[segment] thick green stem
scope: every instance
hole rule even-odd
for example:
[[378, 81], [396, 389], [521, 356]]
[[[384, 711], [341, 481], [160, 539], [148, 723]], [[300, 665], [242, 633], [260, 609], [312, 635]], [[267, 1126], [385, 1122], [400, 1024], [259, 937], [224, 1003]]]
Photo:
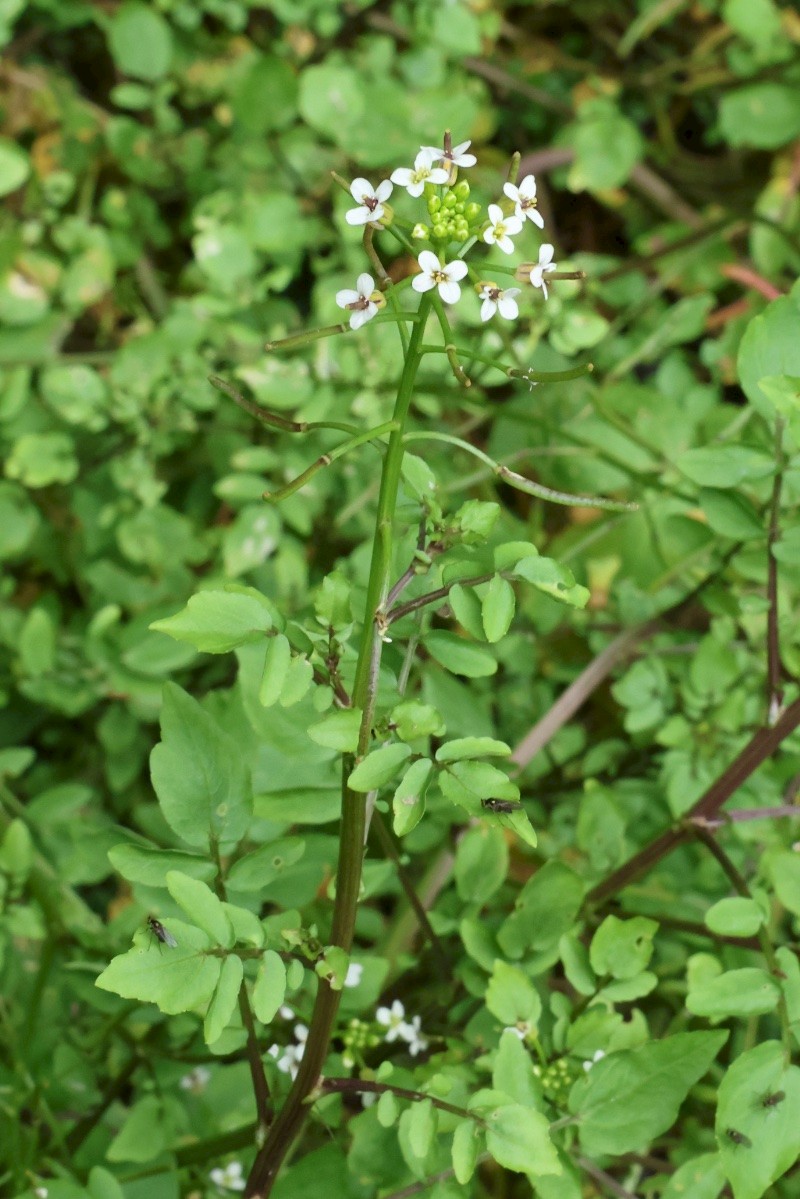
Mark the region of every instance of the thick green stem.
[[[363, 711], [356, 756], [361, 757], [369, 750], [377, 691], [377, 678], [382, 642], [378, 621], [390, 584], [393, 521], [404, 453], [403, 435], [421, 355], [422, 338], [431, 303], [427, 295], [421, 302], [418, 321], [414, 324], [398, 389], [392, 421], [395, 426], [391, 434], [383, 464], [372, 555], [359, 654], [352, 695], [352, 704]], [[312, 1098], [317, 1094], [340, 1000], [340, 992], [332, 990], [324, 979], [320, 981], [303, 1058], [289, 1094], [253, 1164], [246, 1190], [246, 1197], [268, 1197], [281, 1165], [306, 1120]], [[349, 790], [346, 782], [354, 765], [350, 755], [343, 760], [343, 797], [336, 890], [330, 942], [349, 952], [352, 944], [361, 879], [366, 827], [366, 795]]]

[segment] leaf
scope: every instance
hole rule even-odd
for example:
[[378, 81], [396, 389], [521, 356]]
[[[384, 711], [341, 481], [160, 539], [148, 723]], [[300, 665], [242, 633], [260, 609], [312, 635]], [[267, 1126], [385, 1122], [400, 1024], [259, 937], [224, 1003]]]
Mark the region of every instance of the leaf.
[[97, 986], [126, 998], [155, 1003], [165, 1014], [175, 1014], [205, 1007], [213, 994], [221, 969], [220, 959], [206, 952], [210, 947], [210, 939], [198, 928], [172, 919], [169, 926], [178, 943], [176, 948], [166, 948], [145, 932], [139, 934], [141, 940], [146, 942], [145, 949], [139, 944], [124, 954], [116, 956], [96, 980]]
[[749, 1017], [774, 1011], [780, 994], [779, 984], [765, 970], [754, 967], [725, 971], [716, 977], [701, 980], [694, 986], [690, 986], [685, 1005], [693, 1014], [713, 1019], [723, 1019], [729, 1016]]
[[775, 465], [774, 459], [764, 452], [743, 445], [727, 444], [691, 449], [682, 454], [676, 462], [678, 469], [692, 481], [704, 486], [723, 489], [736, 487], [745, 481], [761, 479], [774, 473]]
[[273, 950], [266, 950], [260, 960], [252, 995], [253, 1006], [256, 1017], [264, 1024], [270, 1024], [284, 1000], [287, 986], [286, 968], [279, 954]]
[[357, 751], [363, 713], [358, 707], [332, 712], [320, 722], [309, 726], [308, 735], [316, 744], [345, 753], [353, 753]]
[[588, 589], [581, 585], [575, 583], [574, 577], [568, 569], [551, 559], [537, 555], [525, 558], [517, 563], [514, 569], [515, 576], [530, 583], [536, 588], [552, 598], [576, 608], [585, 608], [590, 596]]
[[176, 850], [166, 850], [125, 843], [109, 849], [108, 856], [111, 864], [120, 875], [130, 881], [156, 887], [166, 887], [166, 875], [169, 870], [179, 870], [191, 877], [206, 881], [214, 878], [217, 872], [215, 864], [206, 858]]
[[171, 28], [158, 11], [142, 3], [132, 2], [123, 4], [116, 12], [109, 23], [108, 32], [109, 48], [119, 71], [124, 74], [148, 81], [155, 81], [164, 77], [169, 69], [173, 52]]
[[591, 189], [597, 191], [619, 187], [627, 180], [633, 168], [641, 158], [644, 150], [644, 143], [636, 124], [620, 112], [612, 102], [603, 99], [589, 102], [582, 106], [579, 123], [573, 128], [572, 139], [575, 150], [575, 160], [569, 175], [571, 190]]
[[407, 1132], [410, 1145], [415, 1156], [420, 1159], [424, 1159], [432, 1147], [438, 1128], [437, 1113], [430, 1098], [412, 1102]]
[[747, 937], [755, 935], [765, 922], [764, 914], [760, 907], [754, 900], [741, 897], [731, 897], [720, 900], [707, 911], [705, 918], [706, 925], [713, 932], [721, 936], [736, 936]]
[[264, 667], [258, 694], [260, 704], [264, 707], [269, 707], [276, 703], [280, 698], [291, 662], [291, 648], [288, 639], [282, 634], [277, 634], [270, 639], [267, 646]]
[[728, 1069], [719, 1088], [716, 1121], [716, 1131], [723, 1168], [733, 1188], [734, 1199], [759, 1199], [775, 1181], [794, 1165], [800, 1154], [800, 1068], [790, 1064], [782, 1045], [775, 1041], [767, 1041], [743, 1053]]
[[719, 118], [722, 135], [732, 147], [750, 146], [762, 149], [776, 149], [790, 142], [800, 134], [800, 94], [795, 83], [765, 81], [722, 92], [719, 107]]
[[629, 1050], [611, 1054], [596, 1062], [586, 1076], [573, 1086], [569, 1100], [569, 1110], [579, 1117], [579, 1134], [583, 1149], [590, 1156], [626, 1153], [646, 1146], [675, 1122], [681, 1104], [689, 1090], [706, 1072], [727, 1039], [728, 1032], [685, 1032]]
[[520, 968], [506, 963], [501, 958], [495, 962], [484, 1000], [488, 1009], [504, 1026], [528, 1025], [531, 1029], [537, 1025], [542, 1009], [541, 1000], [538, 993], [530, 980]]
[[504, 742], [488, 737], [467, 737], [447, 742], [440, 746], [435, 755], [436, 761], [440, 763], [491, 756], [509, 756], [512, 749]]
[[228, 887], [232, 890], [251, 892], [263, 891], [273, 881], [282, 877], [286, 870], [302, 858], [305, 852], [306, 844], [303, 839], [296, 837], [286, 837], [262, 846], [234, 862], [228, 873], [227, 880]]
[[205, 932], [217, 944], [226, 948], [231, 948], [234, 942], [233, 930], [222, 901], [205, 883], [175, 870], [168, 872], [166, 879], [167, 886], [172, 897], [195, 924]]
[[218, 1040], [228, 1025], [237, 1007], [240, 989], [243, 978], [244, 969], [242, 960], [236, 954], [229, 954], [224, 958], [218, 983], [207, 1011], [204, 1023], [204, 1037], [206, 1044], [211, 1045]]
[[489, 650], [481, 646], [470, 643], [452, 633], [435, 629], [424, 637], [423, 644], [435, 661], [454, 674], [470, 678], [486, 677], [496, 673], [498, 666], [497, 660]]
[[348, 787], [359, 792], [368, 792], [383, 786], [392, 780], [399, 772], [400, 768], [410, 755], [410, 749], [406, 744], [398, 743], [384, 746], [371, 752], [357, 765], [348, 778]]
[[661, 1199], [718, 1199], [725, 1182], [725, 1177], [718, 1153], [706, 1153], [684, 1162], [671, 1176]]
[[482, 601], [481, 609], [483, 628], [488, 642], [493, 643], [500, 641], [508, 631], [515, 612], [515, 596], [513, 588], [510, 583], [499, 575], [495, 575], [490, 581]]
[[433, 770], [433, 763], [426, 757], [413, 762], [404, 775], [394, 794], [392, 802], [393, 816], [393, 830], [397, 836], [405, 836], [418, 824], [425, 811], [425, 796]]
[[501, 1104], [481, 1113], [486, 1125], [486, 1141], [487, 1149], [497, 1163], [508, 1169], [535, 1177], [539, 1175], [561, 1174], [562, 1169], [557, 1152], [550, 1138], [549, 1129], [549, 1120], [539, 1112], [518, 1104]]
[[647, 966], [653, 953], [652, 939], [659, 926], [656, 921], [643, 917], [622, 920], [612, 915], [605, 918], [593, 936], [590, 948], [590, 960], [592, 968], [597, 975], [609, 975], [618, 979], [632, 978]]
[[456, 1181], [464, 1187], [471, 1179], [474, 1174], [481, 1145], [480, 1128], [474, 1120], [466, 1119], [458, 1123], [454, 1131], [451, 1151], [453, 1168]]
[[121, 1128], [106, 1150], [106, 1156], [109, 1161], [142, 1163], [150, 1161], [162, 1154], [168, 1145], [173, 1132], [165, 1118], [165, 1107], [161, 1098], [151, 1095], [138, 1100], [129, 1110]]
[[22, 185], [28, 177], [30, 170], [30, 165], [28, 157], [21, 147], [6, 138], [0, 138], [0, 196], [8, 195]]
[[482, 905], [497, 891], [504, 881], [508, 870], [509, 858], [508, 846], [500, 829], [483, 826], [469, 829], [460, 840], [457, 847], [454, 872], [459, 897], [466, 902]]
[[765, 537], [766, 533], [764, 523], [751, 503], [742, 495], [711, 488], [702, 488], [699, 495], [699, 502], [708, 520], [709, 525], [715, 533], [738, 540], [748, 540]]
[[249, 774], [239, 747], [216, 723], [195, 700], [175, 684], [166, 683], [161, 718], [162, 741], [152, 750], [150, 761], [152, 780], [165, 818], [174, 832], [190, 845], [208, 849], [212, 841], [235, 843], [246, 833], [251, 817], [252, 807]]
[[293, 657], [288, 667], [284, 684], [280, 697], [280, 705], [285, 708], [293, 706], [302, 700], [308, 691], [313, 681], [313, 667], [306, 657], [300, 655]]
[[199, 651], [209, 653], [225, 653], [245, 644], [262, 640], [274, 624], [272, 605], [253, 588], [241, 588], [233, 584], [230, 589], [202, 591], [192, 596], [184, 608], [173, 616], [153, 622], [150, 626], [152, 630], [165, 633], [177, 640], [191, 644]]
[[527, 1108], [540, 1107], [543, 1101], [541, 1084], [533, 1069], [533, 1063], [530, 1053], [516, 1032], [507, 1029], [501, 1034], [499, 1046], [494, 1059], [492, 1074], [492, 1084], [495, 1089], [504, 1093]]

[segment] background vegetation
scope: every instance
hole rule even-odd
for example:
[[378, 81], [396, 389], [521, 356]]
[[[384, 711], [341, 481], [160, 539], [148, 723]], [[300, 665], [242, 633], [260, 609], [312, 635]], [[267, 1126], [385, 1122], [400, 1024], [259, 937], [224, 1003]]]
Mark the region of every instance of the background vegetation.
[[[164, 883], [168, 868], [208, 879], [155, 799], [147, 759], [158, 739], [164, 682], [198, 697], [222, 750], [251, 770], [256, 813], [244, 849], [268, 848], [272, 874], [236, 891], [236, 902], [296, 933], [308, 961], [273, 1024], [256, 1030], [278, 1106], [311, 1005], [319, 946], [327, 943], [337, 847], [338, 747], [305, 739], [337, 688], [323, 645], [331, 628], [346, 679], [353, 620], [361, 615], [377, 493], [377, 454], [367, 445], [276, 506], [262, 501], [336, 442], [326, 430], [299, 437], [266, 429], [207, 382], [212, 371], [291, 420], [376, 425], [388, 419], [403, 357], [395, 330], [377, 325], [276, 356], [263, 343], [340, 319], [334, 294], [367, 268], [331, 172], [382, 179], [449, 128], [479, 155], [469, 180], [478, 201], [495, 200], [512, 151], [533, 174], [558, 265], [587, 273], [585, 282], [559, 282], [513, 326], [482, 326], [474, 293], [454, 313], [459, 339], [484, 357], [544, 372], [594, 364], [575, 381], [531, 387], [479, 363], [465, 392], [443, 356], [427, 355], [414, 396], [413, 428], [451, 433], [549, 488], [638, 502], [637, 513], [554, 506], [510, 490], [472, 456], [431, 440], [414, 447], [433, 473], [445, 514], [470, 501], [501, 506], [470, 532], [475, 543], [533, 543], [561, 572], [536, 586], [515, 582], [509, 631], [486, 622], [485, 593], [461, 589], [446, 606], [409, 614], [385, 652], [387, 678], [408, 677], [403, 743], [435, 748], [445, 736], [503, 741], [539, 846], [524, 845], [499, 821], [473, 822], [436, 787], [420, 824], [370, 843], [355, 944], [360, 980], [344, 990], [342, 1025], [327, 1074], [390, 1083], [465, 1108], [472, 1093], [513, 1077], [516, 1101], [561, 1122], [561, 1177], [521, 1169], [501, 1147], [470, 1176], [451, 1153], [453, 1114], [396, 1097], [365, 1110], [357, 1093], [324, 1097], [274, 1194], [485, 1196], [753, 1198], [796, 1194], [800, 1075], [788, 1062], [800, 1021], [798, 794], [800, 319], [800, 18], [777, 0], [399, 1], [271, 0], [1, 0], [0, 432], [4, 462], [0, 493], [0, 775], [2, 939], [0, 1155], [7, 1194], [163, 1199], [236, 1187], [252, 1161], [255, 1109], [240, 1013], [202, 1037], [207, 998], [189, 1010], [97, 989], [96, 976], [132, 943], [152, 958], [143, 925], [149, 911], [172, 927], [193, 901]], [[263, 640], [212, 655], [151, 626], [228, 583], [257, 588], [286, 622], [296, 661], [296, 693], [259, 707]], [[587, 1086], [602, 1063], [691, 1030], [709, 1057], [633, 1093], [630, 1077], [604, 1076], [632, 1105], [615, 1118]], [[409, 561], [419, 519], [416, 476], [398, 513]], [[398, 1000], [424, 1046], [375, 1016]], [[413, 260], [379, 238], [393, 280], [409, 275]], [[619, 1132], [637, 1110], [655, 1113], [630, 1142]], [[501, 1030], [519, 1023], [525, 1060]]]

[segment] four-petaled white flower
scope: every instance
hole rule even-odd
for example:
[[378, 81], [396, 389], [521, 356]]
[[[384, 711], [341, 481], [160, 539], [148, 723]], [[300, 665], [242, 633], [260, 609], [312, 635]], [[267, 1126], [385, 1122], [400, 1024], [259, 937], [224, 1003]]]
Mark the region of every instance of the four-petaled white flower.
[[482, 302], [480, 313], [482, 321], [488, 321], [498, 311], [503, 318], [511, 320], [516, 319], [519, 314], [518, 306], [515, 297], [519, 294], [521, 289], [517, 288], [501, 289], [495, 283], [489, 282], [482, 285], [478, 295]]
[[237, 1161], [232, 1161], [226, 1167], [212, 1169], [210, 1173], [211, 1181], [221, 1189], [240, 1191], [244, 1190], [246, 1185], [241, 1163]]
[[375, 284], [372, 276], [365, 272], [358, 276], [356, 283], [356, 289], [342, 289], [336, 293], [336, 302], [339, 307], [350, 310], [350, 329], [357, 330], [377, 314], [379, 305], [373, 298], [375, 291]]
[[433, 163], [437, 158], [441, 158], [441, 154], [428, 148], [421, 148], [416, 157], [413, 169], [407, 168], [397, 168], [391, 175], [391, 181], [405, 188], [412, 197], [419, 197], [422, 193], [426, 183], [439, 185], [447, 183], [449, 176], [448, 171], [440, 167], [433, 167]]
[[414, 276], [411, 287], [422, 294], [437, 286], [441, 299], [450, 304], [456, 303], [460, 297], [461, 291], [458, 281], [464, 278], [468, 269], [466, 263], [459, 259], [449, 263], [442, 264], [435, 253], [426, 249], [417, 257], [422, 272]]
[[554, 248], [552, 244], [546, 243], [539, 248], [538, 262], [530, 271], [530, 281], [533, 286], [542, 289], [545, 300], [548, 295], [545, 273], [557, 270], [557, 264], [552, 262]]
[[298, 1043], [281, 1048], [275, 1043], [267, 1050], [268, 1054], [276, 1060], [277, 1068], [284, 1073], [288, 1073], [293, 1080], [298, 1072], [299, 1064], [303, 1057], [308, 1034], [308, 1029], [305, 1025], [299, 1024], [295, 1026], [294, 1034]]
[[524, 222], [526, 218], [532, 221], [540, 228], [544, 228], [544, 221], [537, 207], [536, 188], [535, 176], [531, 174], [525, 176], [518, 186], [506, 182], [503, 187], [504, 194], [515, 202], [515, 216]]
[[454, 166], [464, 168], [474, 166], [477, 160], [475, 155], [466, 152], [471, 144], [470, 139], [453, 147], [446, 144], [443, 150], [437, 147], [422, 147], [422, 150], [431, 154], [434, 161], [443, 161]]
[[393, 184], [388, 180], [382, 181], [375, 190], [365, 178], [358, 177], [350, 184], [350, 192], [359, 207], [347, 211], [345, 215], [346, 221], [351, 225], [362, 225], [379, 222], [385, 213], [384, 203], [393, 192]]
[[401, 1001], [395, 999], [390, 1008], [384, 1007], [377, 1008], [376, 1019], [378, 1023], [386, 1027], [385, 1041], [391, 1043], [400, 1038], [405, 1039], [403, 1032], [405, 1025], [405, 1010]]
[[362, 963], [351, 962], [348, 967], [347, 973], [344, 982], [344, 987], [349, 988], [359, 986], [364, 968]]
[[415, 1015], [410, 1022], [405, 1023], [401, 1034], [408, 1044], [408, 1049], [411, 1056], [415, 1056], [420, 1052], [424, 1051], [428, 1046], [428, 1041], [421, 1032], [421, 1018]]
[[487, 207], [490, 224], [483, 234], [483, 240], [489, 244], [495, 244], [507, 254], [513, 253], [514, 247], [511, 236], [517, 234], [521, 231], [523, 224], [522, 220], [515, 215], [505, 216], [499, 205], [492, 204]]

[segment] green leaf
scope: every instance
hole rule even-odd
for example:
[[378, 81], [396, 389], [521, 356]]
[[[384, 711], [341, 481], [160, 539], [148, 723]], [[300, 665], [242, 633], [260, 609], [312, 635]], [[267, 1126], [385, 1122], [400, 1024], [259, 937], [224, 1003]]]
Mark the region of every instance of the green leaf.
[[425, 795], [433, 770], [433, 764], [429, 759], [423, 758], [413, 762], [404, 775], [394, 794], [392, 802], [393, 814], [393, 830], [397, 836], [405, 836], [418, 824], [425, 811]]
[[699, 501], [713, 531], [721, 535], [738, 540], [748, 540], [765, 537], [766, 533], [764, 523], [751, 502], [741, 495], [704, 487], [699, 493]]
[[28, 157], [24, 150], [8, 139], [0, 137], [0, 196], [8, 195], [22, 185], [28, 177], [30, 170], [30, 166]]
[[539, 995], [532, 983], [521, 969], [498, 959], [495, 963], [485, 996], [485, 1002], [488, 1009], [504, 1026], [513, 1027], [519, 1024], [535, 1028], [541, 1015], [542, 1007]]
[[785, 852], [776, 854], [769, 859], [769, 870], [777, 897], [782, 905], [796, 916], [800, 916], [800, 856], [795, 852]]
[[258, 694], [260, 704], [264, 707], [269, 707], [277, 703], [281, 696], [291, 662], [291, 648], [288, 640], [284, 634], [277, 634], [269, 640], [266, 651], [264, 667]]
[[211, 943], [207, 935], [198, 928], [172, 919], [168, 926], [178, 942], [177, 947], [163, 947], [149, 933], [141, 932], [138, 936], [146, 947], [139, 944], [124, 954], [116, 956], [96, 980], [97, 986], [126, 998], [155, 1003], [165, 1014], [175, 1014], [206, 1007], [215, 989], [221, 969], [221, 959], [207, 953]]
[[390, 1091], [384, 1091], [377, 1100], [376, 1109], [377, 1118], [383, 1128], [392, 1128], [397, 1122], [399, 1114], [399, 1104], [396, 1096]]
[[501, 1104], [481, 1113], [486, 1125], [486, 1148], [496, 1162], [507, 1169], [531, 1176], [561, 1174], [562, 1169], [557, 1152], [550, 1138], [549, 1129], [549, 1120], [539, 1112], [518, 1104]]
[[645, 1147], [674, 1123], [681, 1104], [689, 1090], [706, 1072], [728, 1037], [728, 1032], [694, 1032], [678, 1034], [631, 1049], [611, 1054], [596, 1062], [586, 1076], [573, 1085], [568, 1109], [579, 1117], [579, 1134], [583, 1150], [591, 1156], [625, 1153]]
[[567, 568], [551, 559], [536, 555], [526, 558], [518, 562], [514, 568], [514, 575], [530, 583], [539, 590], [557, 600], [573, 607], [582, 608], [587, 604], [590, 594], [587, 588], [576, 583], [572, 574]]
[[743, 1053], [728, 1070], [719, 1088], [716, 1121], [716, 1133], [724, 1171], [732, 1186], [734, 1199], [759, 1199], [775, 1181], [794, 1165], [800, 1152], [800, 1068], [790, 1063], [781, 1044], [775, 1041], [766, 1041]]
[[718, 1199], [725, 1182], [725, 1177], [718, 1153], [708, 1153], [692, 1158], [681, 1165], [670, 1178], [661, 1199]]
[[327, 981], [332, 990], [338, 992], [342, 990], [349, 966], [349, 955], [340, 946], [325, 946], [322, 957], [317, 960], [314, 968], [317, 975]]
[[612, 915], [605, 918], [593, 936], [590, 948], [590, 960], [592, 968], [597, 975], [609, 975], [618, 979], [631, 979], [645, 968], [649, 962], [653, 951], [653, 938], [658, 928], [656, 921], [643, 917], [622, 920]]
[[398, 738], [408, 743], [431, 736], [441, 737], [446, 730], [440, 715], [434, 706], [409, 699], [398, 704], [391, 710], [390, 721]]
[[501, 948], [511, 957], [519, 957], [526, 948], [541, 951], [556, 948], [562, 935], [571, 931], [583, 899], [584, 885], [579, 876], [562, 862], [549, 861], [527, 882], [517, 897], [514, 910], [501, 927], [498, 937]]
[[764, 912], [754, 900], [741, 897], [731, 897], [720, 900], [707, 911], [704, 922], [711, 931], [721, 936], [736, 936], [747, 937], [755, 935], [765, 922]]
[[515, 612], [515, 593], [510, 583], [499, 575], [495, 575], [491, 580], [483, 597], [481, 610], [483, 627], [488, 642], [495, 643], [502, 639], [508, 631]]
[[313, 668], [310, 662], [304, 657], [299, 655], [292, 658], [287, 671], [283, 688], [280, 697], [280, 705], [285, 708], [293, 706], [302, 700], [308, 691], [313, 681]]
[[713, 1019], [723, 1019], [730, 1016], [749, 1017], [774, 1011], [780, 994], [779, 984], [764, 970], [755, 966], [727, 971], [714, 977], [698, 980], [697, 985], [691, 985], [686, 1000], [686, 1006], [693, 1014]]
[[512, 750], [506, 743], [490, 737], [467, 737], [446, 742], [438, 749], [435, 756], [436, 761], [440, 763], [491, 756], [509, 756]]
[[473, 816], [487, 815], [481, 803], [482, 799], [499, 799], [514, 802], [519, 801], [519, 788], [505, 773], [489, 763], [477, 761], [464, 760], [451, 763], [439, 775], [439, 785], [444, 795], [453, 803], [462, 806]]
[[239, 78], [232, 95], [232, 108], [236, 128], [245, 131], [252, 136], [258, 138], [269, 132], [284, 128], [292, 122], [296, 113], [298, 85], [295, 72], [286, 60], [275, 55], [259, 54], [253, 61], [249, 69]]
[[408, 1134], [409, 1142], [416, 1157], [424, 1160], [432, 1146], [438, 1129], [437, 1113], [430, 1098], [412, 1102], [408, 1127]]
[[233, 930], [222, 901], [205, 883], [175, 870], [167, 872], [166, 880], [168, 889], [173, 898], [194, 923], [209, 935], [212, 941], [226, 948], [231, 948], [234, 942]]
[[191, 845], [208, 849], [212, 841], [235, 843], [245, 834], [251, 818], [252, 804], [249, 775], [239, 747], [216, 723], [194, 699], [173, 683], [166, 683], [161, 718], [162, 741], [153, 749], [150, 760], [153, 784], [166, 820], [175, 833]]
[[240, 989], [243, 979], [244, 969], [242, 960], [234, 953], [224, 957], [218, 983], [207, 1011], [204, 1023], [204, 1037], [206, 1044], [211, 1045], [218, 1040], [228, 1025], [237, 1007]]
[[741, 445], [727, 444], [707, 447], [700, 447], [688, 450], [679, 457], [676, 464], [679, 470], [691, 480], [703, 486], [723, 489], [736, 487], [745, 481], [761, 479], [774, 473], [775, 467], [774, 459], [764, 452]]
[[466, 1119], [459, 1122], [454, 1130], [451, 1151], [454, 1174], [457, 1182], [465, 1187], [474, 1174], [482, 1141], [480, 1128], [474, 1120]]
[[739, 345], [737, 367], [742, 387], [750, 401], [762, 415], [769, 416], [774, 410], [773, 402], [760, 385], [760, 380], [781, 376], [800, 377], [800, 342], [796, 335], [797, 323], [800, 318], [800, 304], [796, 296], [782, 296], [768, 304], [764, 310], [750, 321]]
[[575, 150], [575, 160], [569, 174], [570, 188], [575, 191], [587, 188], [597, 191], [619, 187], [627, 180], [633, 168], [644, 154], [644, 142], [636, 124], [620, 112], [613, 103], [603, 98], [583, 104], [579, 122], [572, 130], [572, 139]]
[[353, 753], [357, 751], [363, 713], [358, 707], [332, 712], [320, 722], [309, 727], [308, 734], [314, 743], [345, 753]]
[[230, 589], [202, 591], [192, 596], [185, 607], [173, 616], [153, 622], [150, 626], [152, 630], [165, 633], [177, 640], [191, 644], [199, 651], [209, 653], [226, 653], [242, 645], [262, 640], [264, 636], [274, 626], [272, 604], [253, 588], [240, 588], [233, 584]]
[[252, 994], [254, 1012], [259, 1021], [265, 1024], [271, 1023], [284, 1000], [287, 986], [286, 968], [279, 954], [273, 950], [266, 950], [260, 961]]
[[722, 135], [732, 147], [750, 146], [762, 149], [776, 149], [790, 142], [800, 134], [800, 88], [794, 83], [765, 81], [723, 92], [720, 101], [719, 116]]
[[302, 858], [305, 852], [306, 844], [303, 839], [296, 837], [286, 837], [266, 844], [237, 860], [230, 868], [227, 878], [228, 887], [232, 890], [249, 892], [262, 891], [274, 881], [282, 877], [286, 871]]
[[142, 1163], [150, 1161], [162, 1154], [168, 1146], [172, 1133], [169, 1121], [165, 1120], [165, 1107], [162, 1098], [150, 1095], [138, 1100], [127, 1113], [124, 1123], [106, 1151], [108, 1161]]
[[71, 483], [77, 476], [79, 468], [72, 437], [64, 433], [31, 433], [21, 436], [13, 445], [5, 463], [5, 473], [8, 478], [18, 480], [31, 489], [38, 489], [58, 483], [65, 484]]
[[468, 642], [452, 633], [441, 630], [435, 630], [426, 634], [423, 640], [425, 648], [438, 663], [454, 674], [470, 678], [486, 677], [496, 673], [498, 666], [497, 660], [488, 649]]
[[497, 891], [504, 881], [508, 870], [509, 856], [506, 841], [500, 829], [481, 826], [468, 830], [458, 843], [454, 870], [458, 894], [463, 901], [482, 905]]
[[384, 746], [371, 752], [355, 767], [348, 780], [348, 786], [358, 792], [369, 792], [385, 785], [397, 776], [403, 763], [407, 760], [411, 752], [408, 745], [397, 743]]
[[515, 1031], [506, 1030], [501, 1034], [499, 1046], [494, 1059], [492, 1073], [492, 1083], [495, 1089], [506, 1094], [527, 1108], [540, 1107], [543, 1102], [542, 1089], [540, 1081], [534, 1072], [531, 1054]]
[[206, 858], [175, 850], [166, 850], [125, 843], [112, 848], [108, 853], [111, 864], [120, 875], [130, 881], [156, 887], [166, 887], [166, 875], [168, 871], [179, 870], [188, 876], [206, 881], [213, 879], [217, 873], [215, 864]]
[[108, 32], [109, 48], [119, 71], [124, 74], [148, 81], [160, 80], [168, 72], [172, 57], [172, 36], [170, 27], [163, 17], [151, 7], [142, 3], [133, 2], [123, 4], [115, 13], [109, 24]]

